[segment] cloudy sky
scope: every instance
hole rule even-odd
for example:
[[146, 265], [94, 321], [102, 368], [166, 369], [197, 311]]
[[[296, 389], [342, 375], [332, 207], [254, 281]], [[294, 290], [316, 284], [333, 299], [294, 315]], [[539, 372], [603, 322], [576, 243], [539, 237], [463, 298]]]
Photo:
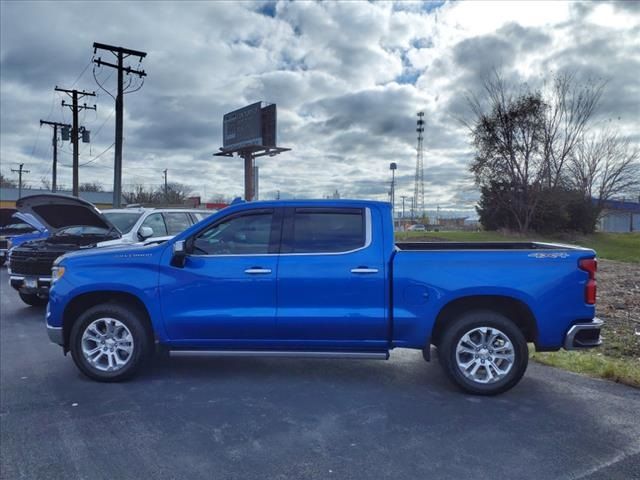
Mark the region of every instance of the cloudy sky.
[[[97, 181], [111, 191], [113, 178], [114, 100], [95, 84], [91, 45], [96, 41], [149, 52], [141, 66], [149, 75], [140, 91], [125, 96], [124, 189], [134, 184], [159, 185], [167, 167], [170, 181], [183, 182], [207, 199], [220, 194], [230, 197], [242, 194], [242, 160], [211, 156], [221, 146], [222, 114], [258, 100], [278, 104], [279, 144], [293, 151], [260, 161], [260, 198], [273, 198], [278, 189], [284, 197], [322, 197], [338, 189], [343, 197], [386, 199], [390, 180], [389, 162], [397, 162], [398, 195], [412, 196], [416, 149], [415, 119], [417, 111], [425, 111], [425, 172], [427, 208], [472, 211], [477, 195], [467, 169], [471, 154], [468, 136], [457, 120], [465, 113], [464, 92], [477, 90], [483, 75], [497, 67], [508, 76], [536, 84], [551, 72], [572, 71], [580, 78], [597, 78], [609, 81], [596, 121], [616, 121], [616, 127], [637, 140], [640, 105], [640, 2], [625, 1], [616, 3], [576, 2], [334, 2], [52, 2], [2, 1], [0, 15], [1, 134], [0, 155], [2, 174], [14, 177], [10, 170], [22, 162], [30, 172], [25, 178], [34, 187], [51, 175], [51, 129], [39, 126], [39, 119], [71, 122], [71, 111], [60, 105], [66, 95], [54, 92], [54, 85], [97, 91], [97, 110], [80, 113], [81, 125], [92, 131], [92, 145], [82, 144], [80, 182]], [[59, 184], [71, 185], [71, 147], [67, 141], [60, 146]], [[95, 75], [108, 91], [115, 92], [115, 76], [110, 68], [96, 68]]]

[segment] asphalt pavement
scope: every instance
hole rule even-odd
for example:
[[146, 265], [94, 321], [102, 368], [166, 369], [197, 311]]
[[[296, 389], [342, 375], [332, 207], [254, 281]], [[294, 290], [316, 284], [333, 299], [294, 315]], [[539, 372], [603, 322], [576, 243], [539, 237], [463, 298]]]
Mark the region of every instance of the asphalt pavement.
[[100, 384], [83, 377], [59, 347], [48, 342], [44, 324], [44, 309], [25, 306], [9, 286], [5, 267], [0, 273], [0, 479], [376, 479], [459, 479], [463, 478], [556, 479], [640, 479], [640, 390], [531, 363], [519, 386], [497, 398], [475, 397], [460, 392], [447, 382], [436, 361], [425, 363], [418, 351], [394, 350], [389, 361], [179, 357], [166, 360], [127, 383]]

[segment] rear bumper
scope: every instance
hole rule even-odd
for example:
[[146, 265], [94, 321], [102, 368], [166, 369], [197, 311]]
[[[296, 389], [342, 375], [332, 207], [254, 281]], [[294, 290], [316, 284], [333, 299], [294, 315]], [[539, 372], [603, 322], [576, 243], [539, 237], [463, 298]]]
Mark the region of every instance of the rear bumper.
[[565, 336], [564, 347], [567, 350], [571, 350], [596, 347], [602, 344], [602, 340], [600, 334], [601, 329], [605, 322], [598, 318], [594, 318], [591, 322], [577, 323], [570, 327]]

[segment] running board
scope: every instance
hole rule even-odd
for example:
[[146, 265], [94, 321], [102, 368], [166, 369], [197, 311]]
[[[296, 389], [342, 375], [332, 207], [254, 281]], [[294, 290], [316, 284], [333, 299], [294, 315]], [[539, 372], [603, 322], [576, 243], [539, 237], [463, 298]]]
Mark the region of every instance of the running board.
[[388, 352], [352, 352], [346, 351], [342, 352], [324, 351], [291, 351], [249, 350], [170, 350], [170, 356], [206, 356], [229, 357], [268, 357], [291, 358], [336, 358], [367, 359], [377, 359], [386, 360], [390, 357]]

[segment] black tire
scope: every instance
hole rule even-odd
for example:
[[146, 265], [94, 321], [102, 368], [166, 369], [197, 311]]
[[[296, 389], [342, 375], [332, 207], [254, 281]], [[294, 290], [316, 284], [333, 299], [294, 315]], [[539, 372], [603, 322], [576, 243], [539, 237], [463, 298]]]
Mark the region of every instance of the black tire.
[[[81, 315], [72, 326], [69, 343], [73, 360], [80, 371], [92, 379], [103, 382], [116, 382], [129, 379], [139, 371], [150, 357], [151, 349], [150, 336], [146, 329], [142, 316], [137, 310], [116, 303], [105, 303], [90, 308]], [[96, 320], [101, 318], [115, 319], [125, 325], [133, 337], [133, 350], [126, 364], [116, 371], [103, 371], [92, 365], [85, 357], [82, 351], [82, 336], [89, 325]]]
[[32, 293], [28, 293], [18, 292], [20, 297], [23, 302], [31, 306], [45, 306], [48, 302], [48, 298], [41, 297], [36, 294]]
[[[438, 358], [445, 373], [452, 382], [468, 393], [480, 395], [494, 395], [502, 393], [512, 388], [520, 381], [526, 370], [528, 363], [528, 351], [526, 339], [520, 329], [507, 317], [499, 313], [488, 310], [477, 310], [464, 313], [452, 321], [445, 331], [438, 347]], [[482, 383], [467, 377], [458, 365], [456, 349], [459, 342], [466, 333], [481, 327], [486, 327], [500, 330], [506, 336], [513, 346], [514, 360], [510, 370], [499, 380], [488, 383]], [[488, 376], [487, 368], [481, 366], [483, 372]]]

